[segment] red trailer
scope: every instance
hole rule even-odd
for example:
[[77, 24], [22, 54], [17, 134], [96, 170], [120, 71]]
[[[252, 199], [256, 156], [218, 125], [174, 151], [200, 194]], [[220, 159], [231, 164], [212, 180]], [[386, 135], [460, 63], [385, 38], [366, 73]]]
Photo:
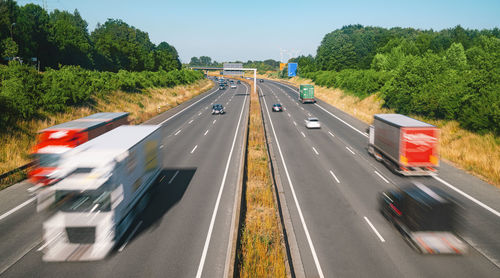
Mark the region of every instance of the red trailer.
[[369, 145], [368, 150], [376, 159], [385, 163], [393, 170], [403, 175], [409, 176], [422, 175], [432, 175], [436, 173], [439, 166], [439, 155], [438, 151], [439, 141], [439, 129], [433, 125], [399, 114], [376, 114], [374, 117], [374, 122], [369, 131]]
[[58, 162], [61, 154], [66, 151], [90, 140], [106, 132], [119, 126], [128, 124], [128, 117], [129, 113], [123, 112], [112, 113], [110, 112], [98, 113], [82, 118], [57, 125], [44, 129], [38, 132], [38, 143], [34, 146], [32, 154], [36, 162], [33, 168], [28, 174], [29, 180], [34, 184], [43, 186], [48, 185], [56, 181], [50, 177], [57, 169]]

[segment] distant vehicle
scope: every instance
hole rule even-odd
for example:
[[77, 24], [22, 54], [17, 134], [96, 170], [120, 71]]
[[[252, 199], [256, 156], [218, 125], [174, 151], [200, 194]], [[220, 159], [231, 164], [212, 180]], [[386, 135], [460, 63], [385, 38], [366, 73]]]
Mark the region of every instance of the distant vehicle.
[[306, 84], [307, 85], [300, 85], [299, 96], [299, 100], [303, 103], [315, 103], [316, 101], [314, 97], [314, 87], [315, 86]]
[[214, 104], [212, 110], [212, 114], [224, 114], [225, 112], [223, 106], [220, 104]]
[[273, 104], [272, 109], [273, 112], [283, 112], [283, 108], [282, 105], [278, 103], [279, 104]]
[[378, 200], [380, 212], [400, 231], [406, 240], [419, 252], [429, 254], [463, 254], [467, 252], [467, 246], [460, 238], [455, 235], [458, 213], [457, 211], [458, 207], [451, 197], [437, 188], [431, 187], [414, 181], [414, 183], [397, 190], [390, 190], [380, 193]]
[[108, 112], [102, 112], [75, 120], [46, 128], [38, 132], [38, 142], [34, 147], [32, 153], [35, 162], [35, 166], [28, 174], [29, 181], [34, 185], [43, 186], [49, 185], [56, 181], [53, 173], [57, 171], [60, 158], [63, 153], [73, 148], [107, 132], [119, 126], [128, 124], [128, 112], [118, 112], [114, 113]]
[[409, 176], [427, 176], [436, 174], [439, 163], [439, 155], [438, 151], [439, 139], [439, 129], [433, 125], [399, 114], [375, 114], [373, 124], [369, 128], [369, 139], [368, 152], [374, 156], [379, 161], [383, 162], [392, 170], [402, 175]]
[[233, 84], [234, 82], [234, 80], [230, 80], [230, 83]]
[[309, 129], [317, 128], [321, 128], [320, 123], [318, 119], [314, 117], [310, 117], [305, 120], [305, 126]]
[[259, 82], [262, 83], [265, 81], [262, 79], [260, 79]]
[[238, 79], [237, 84], [241, 84], [241, 81], [239, 80]]
[[232, 89], [236, 89], [238, 87], [234, 84], [233, 84], [229, 87]]
[[224, 90], [225, 88], [225, 86], [224, 85], [220, 85], [219, 88], [219, 90]]
[[147, 205], [151, 196], [150, 189], [162, 170], [162, 154], [161, 143], [163, 136], [162, 127], [158, 125], [138, 125], [136, 126], [121, 126], [68, 152], [62, 160], [61, 170], [65, 175], [64, 179], [50, 187], [44, 189], [43, 192], [50, 191], [54, 210], [52, 216], [43, 223], [43, 261], [49, 261], [86, 261], [103, 259], [121, 239], [136, 217]]

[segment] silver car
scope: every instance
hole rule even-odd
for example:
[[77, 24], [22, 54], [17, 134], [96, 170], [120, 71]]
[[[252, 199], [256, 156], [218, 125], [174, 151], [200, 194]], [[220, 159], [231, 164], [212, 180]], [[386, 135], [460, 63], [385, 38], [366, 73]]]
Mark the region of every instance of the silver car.
[[310, 117], [305, 120], [305, 125], [308, 129], [319, 128], [317, 129], [321, 128], [321, 127], [320, 123], [318, 119], [314, 117]]

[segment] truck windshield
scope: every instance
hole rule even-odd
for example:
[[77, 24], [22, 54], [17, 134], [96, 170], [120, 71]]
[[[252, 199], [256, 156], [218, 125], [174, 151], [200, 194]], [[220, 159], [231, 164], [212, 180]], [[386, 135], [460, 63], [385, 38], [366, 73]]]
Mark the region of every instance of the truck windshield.
[[62, 190], [58, 190], [55, 194], [56, 204], [59, 210], [65, 212], [89, 212], [110, 211], [111, 206], [110, 191], [94, 190], [90, 190], [82, 192], [78, 191]]
[[60, 154], [42, 153], [38, 153], [37, 155], [36, 153], [34, 157], [36, 161], [37, 160], [41, 168], [42, 167], [57, 167], [60, 159]]

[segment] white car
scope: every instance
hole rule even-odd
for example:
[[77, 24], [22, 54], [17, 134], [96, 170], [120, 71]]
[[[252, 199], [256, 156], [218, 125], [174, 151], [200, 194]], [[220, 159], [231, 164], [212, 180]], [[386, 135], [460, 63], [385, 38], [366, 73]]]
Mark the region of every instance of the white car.
[[229, 87], [232, 89], [236, 89], [238, 87], [234, 84], [233, 84]]
[[313, 117], [312, 117], [305, 119], [305, 125], [308, 129], [317, 128], [321, 128], [321, 127], [320, 123], [318, 119]]

